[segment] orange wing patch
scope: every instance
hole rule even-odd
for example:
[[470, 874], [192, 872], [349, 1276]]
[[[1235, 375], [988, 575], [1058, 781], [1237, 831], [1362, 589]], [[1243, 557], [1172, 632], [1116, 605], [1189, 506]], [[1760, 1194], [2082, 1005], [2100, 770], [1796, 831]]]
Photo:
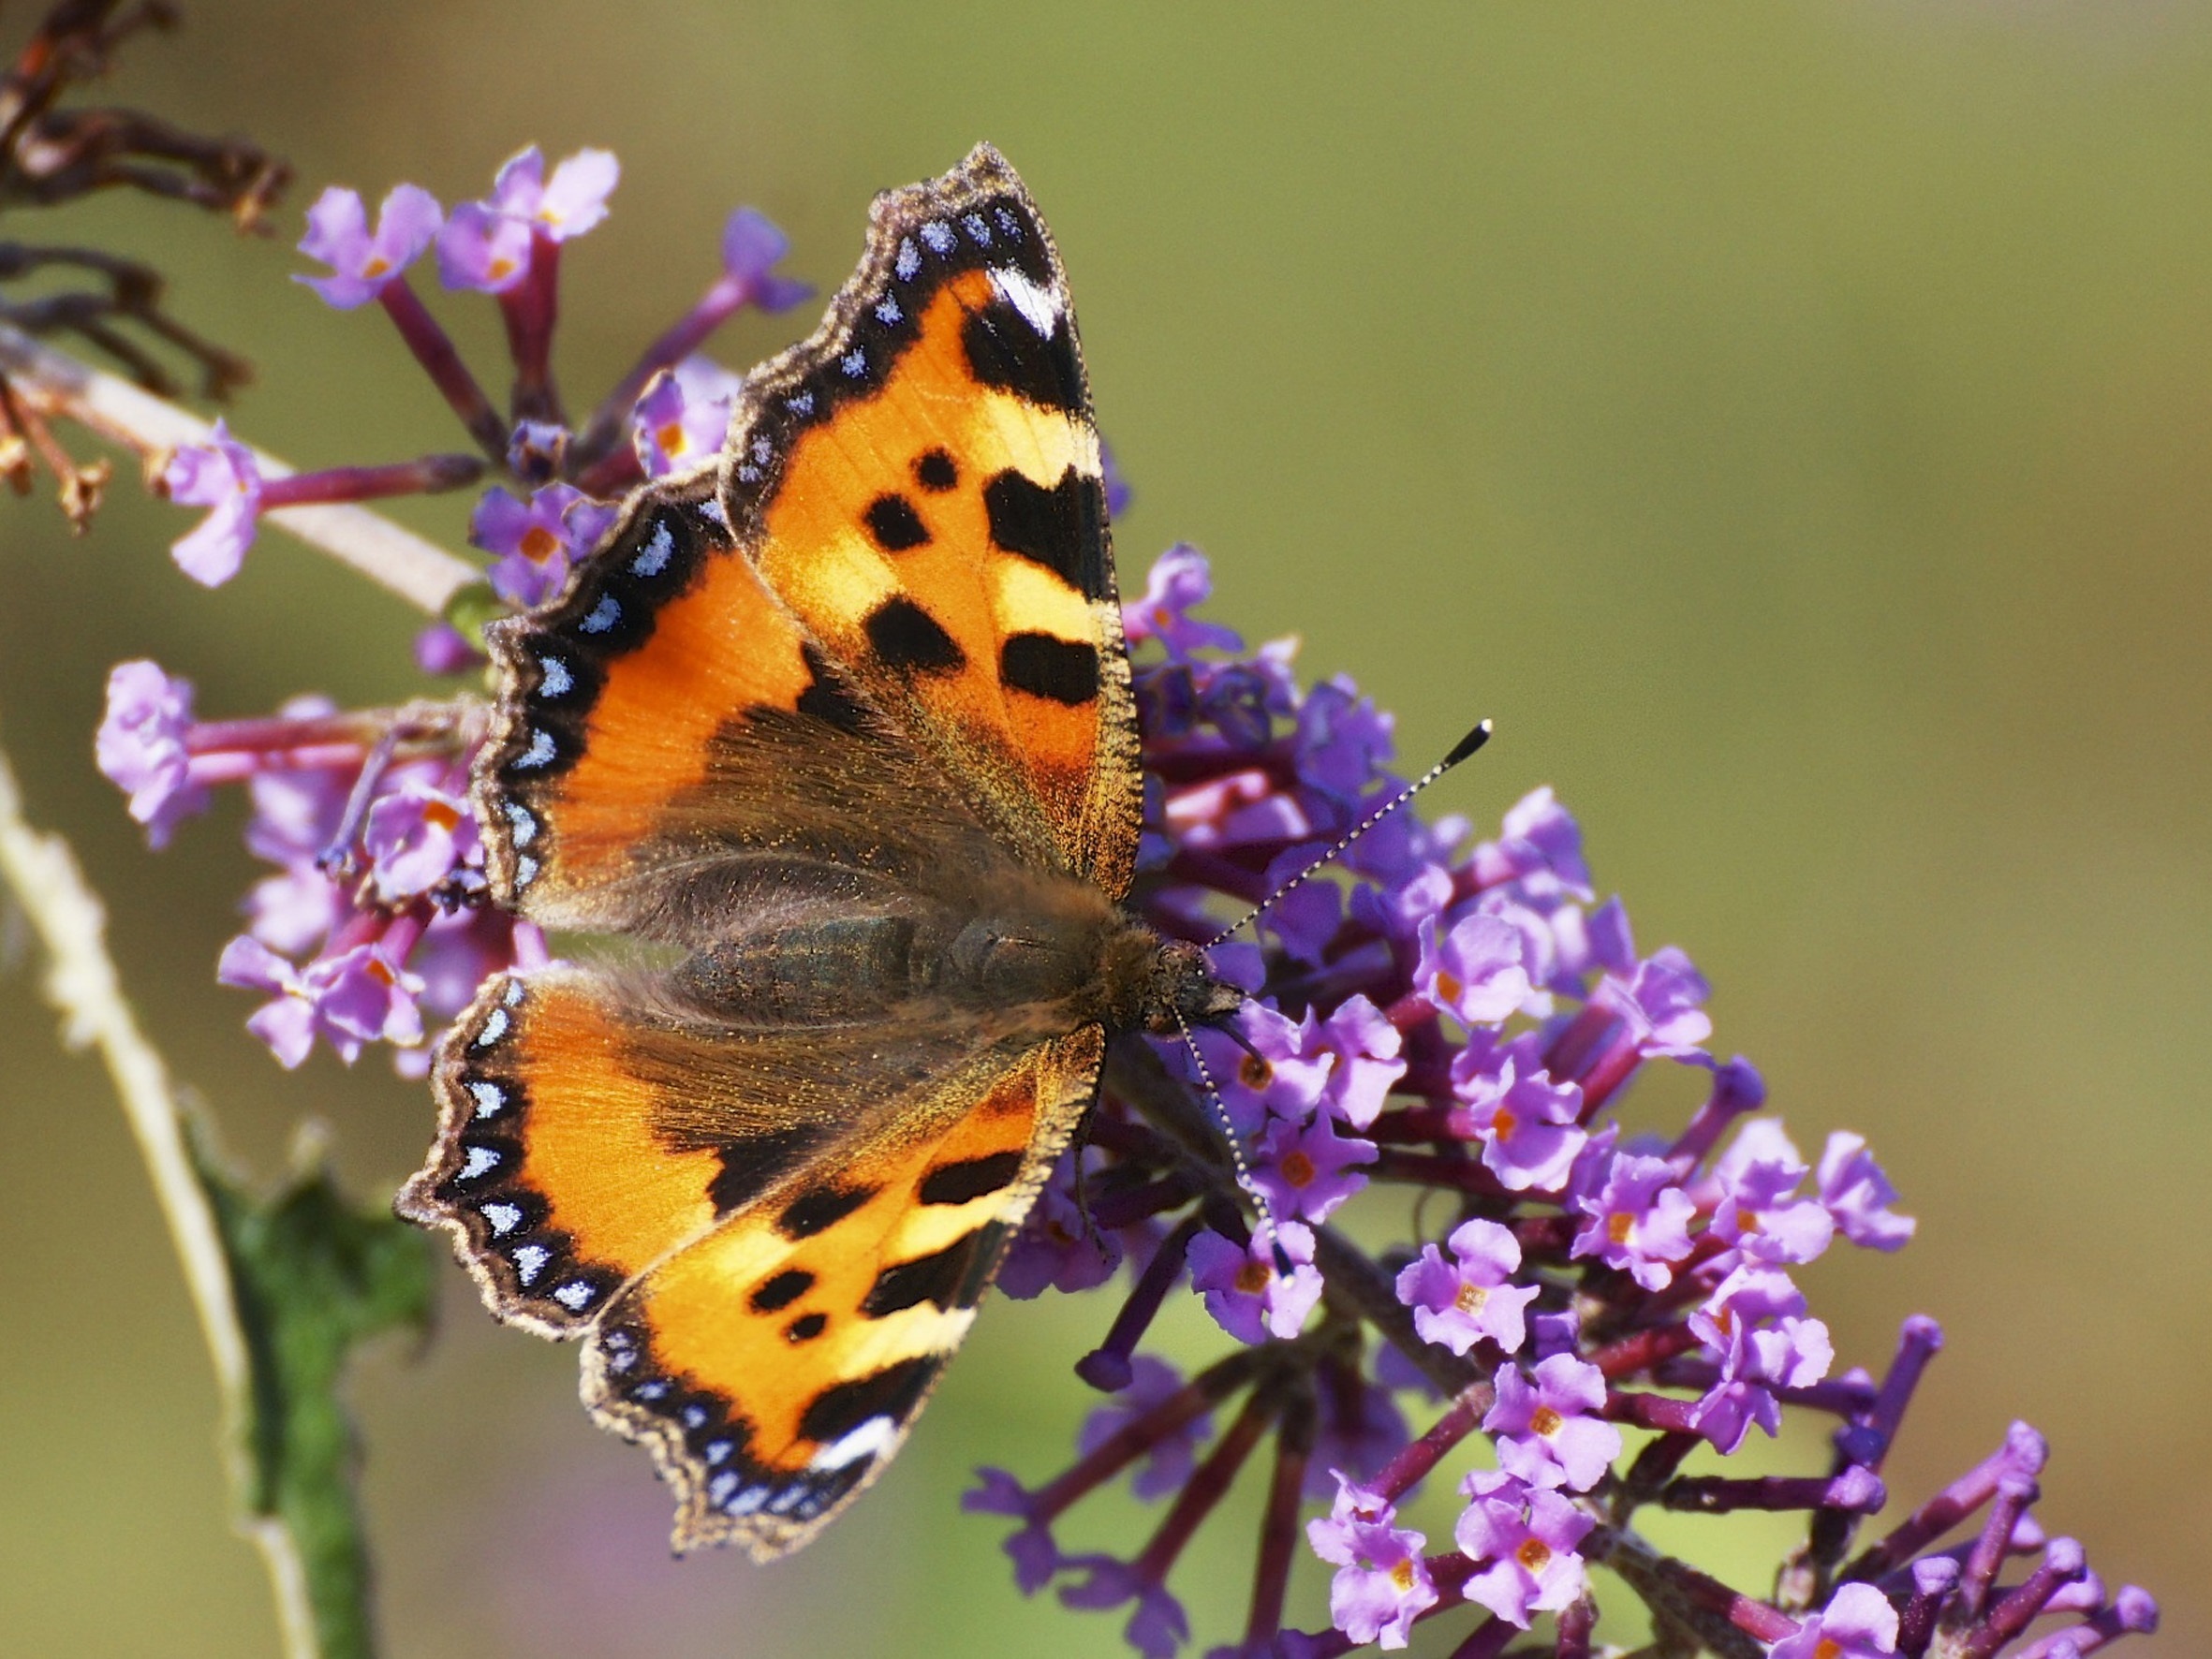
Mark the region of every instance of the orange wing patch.
[[679, 1151], [657, 1132], [656, 1086], [623, 1064], [623, 1020], [596, 975], [556, 966], [527, 976], [503, 975], [489, 982], [441, 1050], [435, 1080], [440, 1105], [440, 1135], [428, 1165], [402, 1187], [395, 1207], [411, 1220], [450, 1229], [466, 1265], [501, 1317], [544, 1334], [572, 1336], [597, 1317], [617, 1288], [668, 1252], [710, 1228], [716, 1215], [711, 1194], [721, 1165], [713, 1150]]
[[655, 834], [670, 803], [703, 786], [716, 733], [752, 708], [801, 709], [817, 687], [802, 631], [731, 545], [723, 513], [705, 480], [692, 477], [645, 489], [565, 599], [550, 611], [493, 624], [487, 638], [511, 690], [478, 765], [479, 793], [492, 798], [485, 816], [494, 895], [550, 926], [618, 929], [632, 920], [622, 902], [627, 883], [657, 855]]
[[586, 1357], [585, 1399], [605, 1424], [650, 1445], [678, 1496], [677, 1549], [736, 1540], [765, 1560], [804, 1544], [887, 1463], [967, 1327], [1010, 1240], [1092, 1094], [1104, 1043], [1096, 1026], [1035, 1049], [995, 1078], [947, 1090], [936, 1104], [941, 1126], [917, 1134], [912, 1123], [855, 1153], [805, 1170], [651, 1270], [611, 1305]]

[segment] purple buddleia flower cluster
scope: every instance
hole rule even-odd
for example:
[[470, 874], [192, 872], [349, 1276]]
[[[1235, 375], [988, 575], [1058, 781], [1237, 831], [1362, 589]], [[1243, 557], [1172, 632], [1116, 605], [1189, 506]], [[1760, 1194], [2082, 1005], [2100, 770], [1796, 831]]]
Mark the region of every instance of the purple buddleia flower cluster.
[[[1146, 782], [1134, 905], [1163, 937], [1209, 946], [1215, 972], [1251, 993], [1233, 1028], [1123, 1044], [1110, 1055], [1101, 1096], [1003, 1265], [1010, 1297], [1112, 1292], [1120, 1301], [1077, 1373], [1109, 1399], [1080, 1429], [1074, 1463], [1037, 1487], [987, 1468], [966, 1505], [1018, 1523], [1007, 1545], [1020, 1590], [1125, 1614], [1131, 1645], [1164, 1659], [1191, 1637], [1170, 1576], [1256, 1452], [1273, 1446], [1246, 1629], [1213, 1654], [1306, 1658], [1406, 1645], [1416, 1622], [1464, 1613], [1460, 1654], [1589, 1655], [1598, 1637], [1592, 1573], [1608, 1570], [1648, 1608], [1657, 1650], [1844, 1659], [1939, 1653], [2075, 1659], [2157, 1621], [2146, 1593], [2107, 1590], [2072, 1539], [2047, 1536], [2031, 1514], [2045, 1447], [2028, 1427], [1869, 1543], [1859, 1533], [1889, 1501], [1880, 1472], [1939, 1330], [1909, 1319], [1884, 1376], [1843, 1371], [1794, 1274], [1837, 1241], [1892, 1252], [1913, 1232], [1883, 1171], [1857, 1135], [1831, 1133], [1810, 1162], [1765, 1104], [1758, 1070], [1712, 1051], [1707, 983], [1681, 949], [1640, 950], [1620, 900], [1598, 898], [1574, 817], [1544, 788], [1511, 807], [1494, 838], [1398, 809], [1392, 720], [1345, 679], [1302, 683], [1288, 642], [1257, 647], [1199, 613], [1211, 593], [1204, 559], [1173, 547], [1126, 604]], [[531, 608], [560, 593], [631, 485], [717, 452], [740, 382], [700, 348], [740, 308], [784, 309], [806, 291], [775, 272], [785, 239], [749, 208], [728, 220], [718, 275], [582, 420], [568, 419], [550, 363], [563, 250], [606, 218], [615, 159], [586, 150], [549, 169], [535, 148], [508, 162], [488, 197], [446, 211], [426, 190], [402, 184], [371, 214], [353, 191], [326, 191], [300, 247], [327, 270], [300, 279], [337, 308], [379, 306], [446, 398], [478, 451], [293, 476], [273, 471], [224, 430], [163, 470], [170, 496], [210, 510], [174, 550], [180, 566], [211, 586], [236, 574], [268, 509], [488, 483], [468, 521], [486, 564], [481, 610]], [[266, 719], [200, 721], [188, 683], [141, 661], [113, 670], [97, 757], [156, 847], [228, 782], [249, 790], [248, 846], [268, 864], [218, 973], [264, 999], [247, 1024], [288, 1067], [324, 1042], [346, 1061], [381, 1041], [419, 1072], [433, 1036], [494, 970], [544, 960], [537, 930], [484, 903], [483, 852], [466, 785], [485, 712], [467, 697], [358, 712], [302, 698]], [[1658, 1552], [1634, 1529], [1648, 1507], [1715, 1514], [1751, 1508], [1804, 1514], [1804, 1537], [1761, 1598]], [[487, 294], [500, 309], [515, 374], [502, 415], [419, 295], [409, 272], [428, 254], [445, 287]], [[1731, 1456], [1791, 1410], [1833, 1422], [1830, 1466], [1801, 1477], [1683, 1474], [1692, 1453]], [[1122, 1475], [1165, 1513], [1132, 1554], [1064, 1550], [1055, 1530], [1080, 1500]], [[1704, 1098], [1672, 1138], [1625, 1134], [1614, 1108], [1652, 1064], [1696, 1076]], [[1187, 1375], [1141, 1346], [1168, 1299], [1187, 1285], [1226, 1338], [1220, 1357]], [[483, 661], [460, 609], [417, 641], [425, 673], [455, 674]], [[1284, 1627], [1290, 1575], [1304, 1557], [1329, 1574], [1330, 1628]], [[1400, 1508], [1455, 1456], [1449, 1540], [1407, 1526]], [[1226, 920], [1258, 905], [1252, 939], [1215, 944]]]
[[[534, 146], [503, 165], [487, 198], [446, 210], [420, 185], [395, 186], [372, 217], [357, 192], [332, 187], [311, 206], [300, 251], [328, 270], [297, 278], [335, 309], [380, 305], [458, 416], [481, 454], [435, 453], [395, 463], [274, 476], [218, 421], [212, 443], [178, 449], [159, 471], [170, 498], [210, 510], [171, 551], [184, 573], [212, 587], [237, 574], [269, 509], [462, 488], [494, 477], [469, 517], [470, 540], [489, 557], [484, 580], [496, 605], [524, 609], [551, 599], [614, 518], [619, 494], [641, 478], [699, 464], [719, 450], [740, 378], [699, 352], [711, 332], [745, 306], [784, 311], [812, 290], [775, 272], [788, 243], [757, 210], [738, 208], [724, 228], [719, 270], [695, 305], [651, 345], [580, 428], [571, 432], [550, 367], [562, 248], [603, 221], [620, 171], [612, 154], [587, 149], [550, 169]], [[324, 699], [299, 698], [272, 718], [199, 722], [191, 683], [141, 660], [113, 669], [96, 751], [101, 771], [123, 788], [154, 847], [211, 801], [210, 785], [243, 782], [252, 799], [246, 845], [274, 869], [245, 900], [246, 927], [221, 953], [218, 977], [266, 998], [247, 1025], [288, 1068], [324, 1043], [349, 1064], [369, 1044], [389, 1043], [403, 1074], [421, 1075], [440, 1024], [457, 1015], [492, 971], [544, 961], [546, 945], [536, 928], [484, 903], [483, 854], [467, 792], [470, 759], [484, 732], [482, 710], [465, 701], [342, 713]], [[410, 270], [428, 253], [445, 288], [489, 294], [499, 306], [516, 372], [508, 415], [501, 417], [413, 286]], [[484, 664], [475, 638], [442, 621], [417, 639], [417, 663], [428, 674], [467, 673]]]
[[[1274, 1456], [1247, 1629], [1210, 1659], [1405, 1647], [1415, 1623], [1471, 1606], [1479, 1614], [1455, 1653], [1590, 1654], [1598, 1620], [1591, 1574], [1610, 1569], [1644, 1601], [1662, 1648], [1842, 1659], [1940, 1652], [2076, 1656], [2155, 1622], [2155, 1604], [2132, 1588], [2108, 1595], [2072, 1540], [2047, 1538], [2028, 1513], [2043, 1445], [2023, 1425], [1991, 1459], [1864, 1547], [1857, 1531], [1888, 1502], [1880, 1471], [1939, 1329], [1909, 1320], [1886, 1377], [1834, 1370], [1833, 1343], [1792, 1275], [1837, 1241], [1892, 1252], [1914, 1230], [1861, 1137], [1835, 1132], [1809, 1163], [1776, 1117], [1753, 1065], [1711, 1052], [1706, 981], [1681, 949], [1640, 951], [1620, 899], [1598, 900], [1576, 821], [1546, 788], [1512, 805], [1493, 840], [1401, 809], [1344, 847], [1347, 833], [1398, 797], [1391, 721], [1343, 678], [1302, 685], [1286, 644], [1246, 651], [1236, 633], [1198, 614], [1210, 588], [1203, 559], [1173, 548], [1127, 605], [1148, 789], [1138, 906], [1162, 935], [1206, 944], [1237, 911], [1261, 904], [1257, 943], [1217, 946], [1214, 964], [1253, 994], [1235, 1029], [1114, 1056], [1100, 1106], [1013, 1248], [1001, 1284], [1013, 1296], [1126, 1288], [1102, 1342], [1075, 1369], [1113, 1401], [1084, 1426], [1075, 1464], [1038, 1488], [989, 1468], [966, 1506], [1020, 1522], [1007, 1547], [1025, 1593], [1056, 1583], [1069, 1607], [1125, 1609], [1128, 1642], [1148, 1659], [1168, 1659], [1189, 1638], [1169, 1573], [1247, 1460], [1272, 1438]], [[1638, 1509], [1803, 1511], [1806, 1535], [1762, 1600], [1657, 1553], [1633, 1530]], [[1834, 1421], [1832, 1466], [1802, 1479], [1682, 1475], [1690, 1454], [1734, 1455], [1754, 1428], [1775, 1436], [1787, 1408]], [[1132, 1557], [1062, 1551], [1054, 1530], [1074, 1504], [1123, 1474], [1167, 1512]], [[1169, 1295], [1185, 1281], [1233, 1346], [1187, 1380], [1139, 1345]], [[1702, 1075], [1704, 1100], [1672, 1138], [1625, 1135], [1611, 1108], [1653, 1063]], [[1453, 1453], [1469, 1454], [1446, 1549], [1399, 1520], [1399, 1505]], [[1331, 1629], [1299, 1633], [1281, 1622], [1298, 1543], [1330, 1571]], [[1402, 1247], [1373, 1255], [1340, 1231], [1348, 1208], [1375, 1212], [1363, 1237], [1417, 1221]], [[1209, 1106], [1225, 1121], [1265, 1211], [1238, 1203], [1236, 1164], [1207, 1138]], [[1337, 846], [1341, 876], [1279, 888]]]

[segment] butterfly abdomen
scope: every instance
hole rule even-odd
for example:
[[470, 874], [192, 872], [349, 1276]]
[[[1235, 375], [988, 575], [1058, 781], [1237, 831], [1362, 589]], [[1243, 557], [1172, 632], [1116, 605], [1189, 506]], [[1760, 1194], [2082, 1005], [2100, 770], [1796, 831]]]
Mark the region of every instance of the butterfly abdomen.
[[878, 1015], [915, 994], [917, 922], [908, 916], [882, 915], [824, 919], [761, 932], [698, 952], [674, 972], [673, 987], [678, 996], [707, 1013], [737, 1026], [839, 1025]]

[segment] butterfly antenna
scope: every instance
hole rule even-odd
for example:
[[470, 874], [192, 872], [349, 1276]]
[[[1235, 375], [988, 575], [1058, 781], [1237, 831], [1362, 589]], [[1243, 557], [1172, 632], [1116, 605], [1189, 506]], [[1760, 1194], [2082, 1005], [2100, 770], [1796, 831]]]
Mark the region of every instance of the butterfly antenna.
[[1236, 922], [1205, 944], [1208, 951], [1232, 937], [1297, 888], [1338, 859], [1360, 838], [1484, 745], [1493, 733], [1493, 723], [1486, 718], [1471, 729], [1444, 757], [1386, 803], [1374, 811], [1291, 878], [1281, 885]]
[[1252, 1176], [1240, 1139], [1188, 1023], [1178, 1008], [1174, 1013], [1183, 1039], [1196, 1064], [1198, 1074], [1231, 1155], [1237, 1184], [1253, 1199], [1261, 1231], [1271, 1247], [1276, 1272], [1288, 1279], [1295, 1269], [1281, 1242], [1267, 1197]]

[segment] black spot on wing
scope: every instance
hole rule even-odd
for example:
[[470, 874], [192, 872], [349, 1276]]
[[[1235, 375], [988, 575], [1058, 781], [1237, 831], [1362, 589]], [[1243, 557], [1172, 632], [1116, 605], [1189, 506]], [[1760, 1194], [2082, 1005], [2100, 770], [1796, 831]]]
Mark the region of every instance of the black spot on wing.
[[1007, 1152], [936, 1167], [927, 1172], [919, 1185], [918, 1196], [922, 1205], [961, 1205], [1009, 1185], [1020, 1169], [1024, 1154], [1019, 1152]]
[[1033, 632], [1010, 635], [1001, 649], [1000, 677], [1004, 685], [1071, 707], [1093, 700], [1099, 691], [1099, 659], [1096, 648], [1088, 642], [1066, 641], [1050, 635]]
[[981, 1229], [963, 1236], [937, 1253], [885, 1267], [878, 1274], [860, 1310], [865, 1317], [879, 1318], [930, 1301], [946, 1310], [954, 1306], [960, 1286], [965, 1283], [981, 1236]]
[[874, 1197], [877, 1188], [825, 1186], [801, 1196], [785, 1209], [776, 1221], [777, 1227], [788, 1239], [796, 1240], [816, 1236], [853, 1212]]
[[1108, 591], [1106, 512], [1101, 480], [1082, 476], [1071, 466], [1051, 489], [1040, 486], [1017, 470], [1008, 469], [990, 479], [983, 491], [991, 537], [996, 547], [1053, 571], [1089, 599], [1102, 598]]
[[863, 625], [873, 651], [887, 667], [894, 669], [936, 673], [954, 672], [965, 666], [966, 659], [959, 645], [932, 615], [903, 595], [893, 595], [870, 613]]
[[817, 647], [810, 643], [802, 646], [802, 655], [813, 677], [806, 690], [796, 699], [796, 712], [849, 733], [860, 733], [867, 727], [866, 711], [842, 685]]
[[797, 1126], [715, 1146], [722, 1167], [707, 1188], [718, 1218], [745, 1206], [773, 1183], [798, 1167], [819, 1139], [818, 1131]]
[[786, 1339], [796, 1345], [818, 1338], [827, 1329], [828, 1317], [819, 1312], [814, 1312], [801, 1316], [790, 1323], [785, 1329]]
[[1004, 1223], [994, 1222], [985, 1225], [973, 1235], [974, 1244], [965, 1275], [954, 1290], [953, 1307], [974, 1307], [984, 1292], [1011, 1235], [1011, 1229]]
[[877, 497], [865, 511], [864, 518], [871, 536], [883, 551], [893, 552], [903, 551], [927, 545], [932, 539], [928, 529], [910, 502], [899, 494], [886, 494]]
[[1011, 393], [1033, 404], [1081, 418], [1086, 413], [1086, 399], [1082, 367], [1065, 314], [1056, 317], [1052, 334], [1041, 336], [1021, 312], [1004, 299], [996, 299], [964, 318], [961, 342], [972, 374], [982, 385]]
[[915, 461], [913, 468], [917, 482], [925, 490], [937, 494], [955, 489], [959, 479], [958, 468], [951, 455], [942, 448], [928, 450]]
[[749, 1305], [756, 1313], [773, 1313], [789, 1306], [813, 1286], [816, 1277], [805, 1270], [787, 1269], [774, 1275], [756, 1288], [749, 1299]]
[[833, 1443], [869, 1420], [882, 1416], [899, 1423], [910, 1416], [942, 1367], [943, 1358], [929, 1354], [904, 1360], [870, 1375], [824, 1389], [807, 1405], [799, 1424], [799, 1434], [818, 1444]]

